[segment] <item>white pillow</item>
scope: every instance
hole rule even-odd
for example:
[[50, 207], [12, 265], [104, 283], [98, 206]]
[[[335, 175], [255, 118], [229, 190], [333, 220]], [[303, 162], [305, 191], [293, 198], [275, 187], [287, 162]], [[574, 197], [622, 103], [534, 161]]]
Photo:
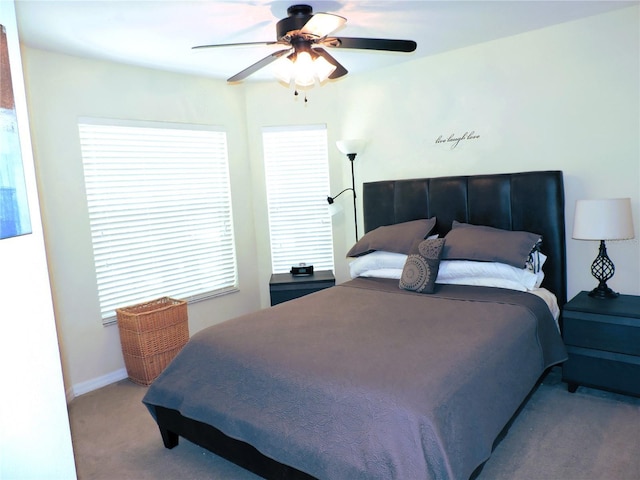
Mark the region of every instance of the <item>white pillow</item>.
[[[511, 280], [503, 278], [476, 276], [461, 276], [442, 279], [439, 274], [435, 283], [444, 284], [456, 284], [461, 285], [484, 286], [503, 288], [521, 291], [529, 291], [534, 290], [537, 288], [529, 289], [527, 286], [516, 280]], [[382, 268], [384, 269], [376, 269], [366, 270], [357, 275], [360, 277], [369, 277], [393, 279], [400, 280], [403, 269]]]
[[492, 286], [526, 291], [539, 287], [544, 275], [542, 271], [535, 273], [526, 268], [521, 269], [505, 264], [497, 262], [481, 262], [461, 260], [442, 260], [440, 264], [436, 283], [448, 283]]
[[[537, 264], [538, 273], [534, 273], [534, 267], [528, 266], [522, 269], [498, 262], [482, 262], [462, 260], [444, 260], [440, 262], [439, 270], [436, 283], [486, 286], [525, 291], [540, 287], [545, 275], [541, 268], [547, 258], [541, 252]], [[350, 270], [351, 278], [362, 277], [370, 277], [399, 279], [408, 255], [383, 251], [375, 251], [354, 259], [350, 264]]]
[[384, 269], [379, 269], [367, 270], [363, 272], [358, 276], [362, 277], [369, 277], [384, 278], [400, 280], [403, 270], [404, 269], [397, 269], [388, 268]]
[[[382, 251], [375, 251], [356, 258], [350, 262], [350, 272], [351, 278], [355, 278], [359, 276], [364, 276], [363, 272], [385, 269], [397, 269], [402, 270], [407, 259], [407, 255], [405, 254]], [[393, 277], [381, 277], [384, 278], [395, 278]], [[375, 275], [367, 275], [370, 276], [377, 276]]]

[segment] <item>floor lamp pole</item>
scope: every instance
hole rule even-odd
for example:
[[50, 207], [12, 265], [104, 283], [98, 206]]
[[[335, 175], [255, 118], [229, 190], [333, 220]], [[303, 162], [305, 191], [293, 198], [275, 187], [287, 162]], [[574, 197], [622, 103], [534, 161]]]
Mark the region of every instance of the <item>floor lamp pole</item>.
[[335, 143], [339, 151], [347, 156], [351, 163], [351, 174], [352, 184], [351, 188], [348, 188], [339, 193], [336, 197], [328, 197], [327, 199], [330, 204], [333, 203], [333, 200], [342, 193], [347, 190], [351, 190], [353, 194], [354, 226], [356, 242], [358, 242], [358, 237], [357, 202], [354, 167], [354, 162], [358, 152], [361, 152], [365, 145], [365, 141], [360, 139], [354, 139], [352, 140], [340, 140]]
[[356, 155], [355, 153], [351, 153], [347, 155], [351, 163], [352, 188], [353, 194], [353, 199], [354, 219], [355, 233], [356, 243], [358, 240], [357, 214], [356, 201], [355, 178], [354, 173], [354, 162]]

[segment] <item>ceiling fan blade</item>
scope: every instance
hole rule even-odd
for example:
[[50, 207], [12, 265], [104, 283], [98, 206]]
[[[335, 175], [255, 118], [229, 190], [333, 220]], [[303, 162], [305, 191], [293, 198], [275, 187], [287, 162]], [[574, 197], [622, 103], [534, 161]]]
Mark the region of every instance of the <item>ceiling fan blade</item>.
[[348, 70], [342, 65], [332, 56], [325, 50], [321, 48], [313, 48], [313, 51], [324, 58], [330, 63], [337, 68], [329, 75], [328, 79], [334, 79], [339, 78], [347, 74]]
[[417, 42], [410, 40], [384, 39], [369, 38], [332, 37], [325, 39], [322, 43], [327, 46], [339, 48], [363, 49], [402, 52], [413, 52], [417, 47]]
[[238, 43], [224, 44], [202, 45], [192, 47], [192, 49], [214, 48], [221, 47], [236, 47], [262, 45], [274, 45], [280, 43], [275, 41], [270, 41], [266, 42], [254, 42]]
[[245, 78], [273, 62], [282, 56], [289, 53], [293, 52], [293, 49], [287, 49], [283, 50], [280, 50], [269, 55], [265, 57], [259, 61], [246, 68], [240, 72], [226, 80], [228, 82], [238, 82], [245, 79]]
[[303, 27], [300, 31], [304, 34], [309, 34], [321, 38], [326, 36], [341, 27], [346, 23], [346, 18], [337, 15], [324, 13], [315, 13], [312, 17]]

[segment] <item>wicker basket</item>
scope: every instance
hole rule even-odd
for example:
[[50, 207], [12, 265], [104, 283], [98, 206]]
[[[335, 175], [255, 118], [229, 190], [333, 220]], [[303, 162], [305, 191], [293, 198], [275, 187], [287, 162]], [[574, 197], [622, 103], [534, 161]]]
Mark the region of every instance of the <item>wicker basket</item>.
[[189, 339], [187, 305], [186, 301], [172, 299], [168, 297], [163, 297], [149, 302], [123, 308], [116, 309], [118, 325], [124, 359], [128, 375], [133, 382], [143, 385], [150, 385], [179, 352]]

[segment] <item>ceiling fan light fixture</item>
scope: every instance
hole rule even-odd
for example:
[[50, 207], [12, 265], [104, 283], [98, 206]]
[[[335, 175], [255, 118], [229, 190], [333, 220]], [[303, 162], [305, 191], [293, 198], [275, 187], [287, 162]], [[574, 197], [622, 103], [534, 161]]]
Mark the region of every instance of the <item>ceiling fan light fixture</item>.
[[318, 56], [313, 62], [313, 67], [315, 71], [315, 75], [318, 79], [320, 83], [324, 82], [336, 69], [336, 66], [327, 61], [324, 57]]
[[325, 81], [337, 67], [333, 65], [324, 58], [316, 54], [314, 59], [311, 52], [302, 51], [293, 54], [281, 59], [274, 63], [273, 71], [275, 76], [284, 83], [289, 84], [293, 83], [298, 87], [312, 87], [316, 82], [321, 83]]
[[293, 64], [293, 75], [296, 85], [303, 87], [308, 86], [312, 86], [315, 82], [315, 73], [313, 61], [310, 54], [307, 52], [299, 52]]

